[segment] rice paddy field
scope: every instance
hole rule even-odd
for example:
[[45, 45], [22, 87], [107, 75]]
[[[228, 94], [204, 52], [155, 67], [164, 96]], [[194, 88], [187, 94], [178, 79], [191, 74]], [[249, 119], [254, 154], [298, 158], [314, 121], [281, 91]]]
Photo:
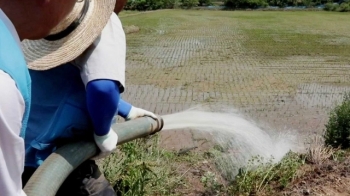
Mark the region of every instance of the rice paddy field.
[[[122, 12], [120, 16], [124, 28], [132, 28], [137, 30], [127, 32], [127, 45], [126, 88], [123, 98], [133, 104], [161, 115], [176, 113], [198, 105], [203, 105], [213, 111], [221, 111], [229, 109], [235, 109], [256, 122], [259, 126], [275, 130], [291, 130], [307, 139], [312, 135], [321, 135], [331, 109], [341, 102], [345, 93], [350, 91], [350, 13], [315, 11], [220, 11], [198, 10], [161, 10], [152, 12]], [[176, 131], [160, 133], [162, 148], [179, 150], [196, 146], [201, 151], [211, 147], [200, 141], [208, 139], [207, 135], [189, 130], [174, 130]], [[181, 195], [200, 195], [193, 192]], [[328, 192], [335, 196], [335, 192]]]
[[164, 10], [148, 13], [141, 13], [134, 15], [120, 15], [124, 27], [133, 26], [139, 27], [139, 32], [127, 34], [127, 87], [123, 97], [132, 103], [161, 115], [182, 111], [198, 104], [215, 105], [223, 105], [235, 108], [257, 121], [277, 129], [285, 128], [298, 130], [303, 133], [318, 133], [323, 130], [329, 110], [342, 100], [344, 93], [350, 90], [350, 36], [349, 13], [340, 13], [317, 11], [313, 12], [301, 11], [297, 12], [261, 11], [210, 11]]

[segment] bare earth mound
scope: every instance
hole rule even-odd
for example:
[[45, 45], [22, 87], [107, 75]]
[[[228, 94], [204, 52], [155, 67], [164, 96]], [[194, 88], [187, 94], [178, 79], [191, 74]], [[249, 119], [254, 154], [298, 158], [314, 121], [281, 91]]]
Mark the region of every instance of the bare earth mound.
[[345, 157], [345, 160], [341, 161], [329, 160], [324, 163], [320, 165], [306, 165], [301, 168], [301, 172], [304, 169], [312, 171], [306, 171], [304, 175], [298, 179], [285, 191], [280, 192], [279, 195], [293, 195], [297, 196], [306, 195], [316, 195], [339, 196], [346, 196], [350, 195], [350, 157]]

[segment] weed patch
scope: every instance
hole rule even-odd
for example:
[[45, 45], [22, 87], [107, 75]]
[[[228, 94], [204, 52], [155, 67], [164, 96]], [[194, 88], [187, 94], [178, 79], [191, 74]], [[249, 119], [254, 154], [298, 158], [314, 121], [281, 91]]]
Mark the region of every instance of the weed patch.
[[255, 157], [249, 161], [246, 167], [240, 169], [239, 173], [236, 178], [233, 184], [230, 188], [232, 193], [243, 195], [247, 195], [263, 193], [269, 191], [273, 187], [284, 188], [293, 180], [296, 175], [297, 171], [304, 162], [304, 161], [298, 154], [290, 152], [278, 163], [274, 163], [273, 158], [267, 161], [260, 157], [259, 156]]
[[173, 194], [174, 187], [178, 186], [183, 183], [183, 179], [176, 174], [174, 169], [179, 157], [173, 152], [165, 151], [157, 147], [157, 143], [158, 137], [154, 137], [151, 139], [140, 139], [130, 142], [124, 144], [119, 147], [119, 152], [117, 152], [105, 159], [101, 165], [103, 169], [104, 174], [114, 187], [115, 191], [121, 195], [129, 196], [134, 195], [172, 195]]

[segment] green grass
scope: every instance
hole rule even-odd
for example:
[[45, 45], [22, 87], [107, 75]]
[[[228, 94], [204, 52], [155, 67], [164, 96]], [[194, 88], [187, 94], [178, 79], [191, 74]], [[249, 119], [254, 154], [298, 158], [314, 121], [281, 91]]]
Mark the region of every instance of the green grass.
[[274, 163], [273, 158], [270, 160], [265, 160], [259, 156], [255, 157], [249, 161], [246, 167], [240, 169], [240, 171], [230, 188], [230, 192], [235, 193], [241, 195], [246, 195], [257, 194], [267, 192], [273, 187], [277, 187], [282, 189], [288, 186], [289, 183], [294, 180], [298, 170], [305, 162], [298, 154], [294, 153], [289, 153], [278, 163]]
[[243, 44], [248, 51], [255, 51], [260, 57], [277, 58], [293, 56], [318, 56], [322, 57], [329, 56], [337, 56], [349, 59], [350, 54], [345, 51], [350, 51], [350, 36], [346, 32], [350, 30], [350, 26], [345, 26], [347, 19], [350, 15], [342, 13], [312, 12], [287, 12], [285, 13], [279, 12], [272, 14], [273, 12], [264, 13], [260, 12], [260, 13], [250, 15], [250, 17], [244, 16], [236, 18], [242, 23], [242, 29], [245, 39]]
[[[158, 146], [159, 138], [156, 136], [149, 139], [139, 139], [119, 146], [119, 152], [112, 154], [99, 164], [103, 171], [106, 178], [110, 181], [114, 188], [120, 195], [127, 196], [160, 195], [182, 195], [181, 189], [191, 189], [192, 184], [190, 184], [185, 176], [189, 169], [201, 169], [197, 167], [198, 163], [207, 162], [211, 162], [222, 159], [218, 145], [208, 152], [201, 153], [191, 152], [180, 154], [174, 152], [163, 150]], [[287, 187], [289, 183], [293, 181], [299, 168], [305, 163], [305, 157], [294, 153], [289, 153], [278, 163], [274, 163], [273, 158], [266, 160], [258, 156], [251, 159], [245, 167], [239, 169], [238, 175], [226, 183], [221, 180], [225, 172], [233, 172], [220, 167], [219, 169], [222, 173], [216, 173], [217, 169], [211, 170], [205, 170], [201, 175], [200, 181], [203, 187], [203, 194], [212, 195], [249, 195], [257, 193], [266, 193], [272, 189]], [[183, 165], [187, 165], [186, 166], [184, 171]]]
[[137, 14], [142, 13], [138, 11], [124, 10], [122, 10], [118, 15], [119, 17], [123, 17]]
[[269, 58], [276, 58], [294, 56], [336, 56], [349, 57], [348, 52], [346, 52], [350, 50], [350, 43], [342, 45], [336, 45], [331, 43], [332, 40], [336, 40], [339, 38], [336, 36], [326, 35], [322, 35], [306, 33], [294, 33], [287, 30], [279, 30], [281, 31], [274, 30], [254, 29], [250, 29], [245, 31], [247, 38], [245, 45], [248, 50], [255, 51], [260, 55]]
[[[170, 39], [172, 34], [181, 34], [181, 31], [192, 30], [203, 28], [216, 28], [224, 26], [227, 27], [227, 31], [236, 31], [244, 37], [244, 39], [238, 40], [246, 49], [248, 56], [250, 51], [253, 51], [261, 57], [276, 58], [299, 55], [310, 56], [340, 56], [349, 59], [350, 43], [350, 25], [347, 24], [350, 13], [322, 12], [307, 12], [303, 11], [291, 12], [268, 11], [264, 12], [256, 12], [237, 11], [233, 12], [225, 11], [198, 11], [166, 10], [122, 18], [123, 25], [135, 25], [141, 28], [140, 34], [131, 35], [128, 40], [136, 40], [140, 41], [140, 35], [157, 36], [163, 36], [156, 33], [158, 29], [166, 29], [169, 33], [165, 35]], [[234, 38], [230, 41], [235, 42]], [[187, 36], [196, 36], [195, 34]]]
[[178, 167], [181, 163], [194, 164], [204, 158], [199, 154], [188, 153], [188, 154], [179, 155], [175, 152], [163, 150], [158, 146], [158, 136], [153, 137], [148, 139], [138, 139], [119, 146], [119, 151], [106, 158], [103, 162], [99, 164], [103, 171], [105, 176], [110, 182], [114, 188], [120, 195], [129, 196], [156, 195], [178, 195], [175, 189], [186, 184], [183, 174], [178, 169]]

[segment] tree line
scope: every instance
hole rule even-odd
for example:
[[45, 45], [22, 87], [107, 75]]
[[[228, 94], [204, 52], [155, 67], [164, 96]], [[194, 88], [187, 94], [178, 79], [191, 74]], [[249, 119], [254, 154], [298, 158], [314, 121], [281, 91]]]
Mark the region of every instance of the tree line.
[[[283, 8], [290, 6], [296, 6], [302, 8], [312, 8], [318, 6], [323, 6], [324, 10], [331, 11], [336, 11], [345, 12], [350, 11], [350, 0], [293, 0], [223, 0], [220, 2], [214, 2], [221, 4], [223, 9], [249, 9], [266, 8], [270, 6], [278, 7]], [[128, 1], [125, 7], [126, 10], [135, 10], [142, 11], [162, 9], [167, 9], [182, 8], [186, 9], [196, 7], [206, 6], [210, 6], [214, 4], [212, 0], [128, 0]]]

